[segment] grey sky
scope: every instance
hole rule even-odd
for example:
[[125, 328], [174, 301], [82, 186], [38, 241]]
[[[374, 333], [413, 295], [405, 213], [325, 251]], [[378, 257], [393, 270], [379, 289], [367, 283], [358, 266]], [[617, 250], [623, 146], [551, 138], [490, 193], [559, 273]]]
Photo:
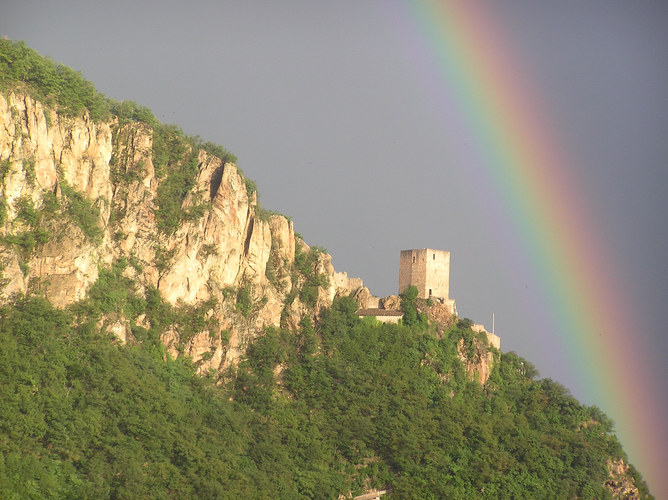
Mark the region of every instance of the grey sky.
[[[309, 243], [327, 247], [337, 270], [361, 277], [376, 295], [396, 293], [400, 249], [430, 247], [452, 251], [451, 291], [461, 315], [490, 326], [493, 312], [504, 350], [513, 350], [535, 363], [541, 374], [563, 383], [581, 398], [556, 328], [538, 291], [537, 276], [520, 257], [524, 254], [495, 186], [481, 172], [475, 136], [464, 125], [450, 93], [440, 90], [427, 44], [408, 15], [408, 2], [386, 0], [320, 2], [306, 1], [65, 1], [7, 0], [0, 7], [0, 34], [19, 41], [81, 72], [110, 98], [134, 100], [151, 108], [159, 119], [227, 147], [239, 157], [239, 166], [258, 184], [262, 206], [293, 216], [295, 227]], [[648, 353], [647, 363], [655, 380], [668, 380], [668, 343], [665, 327], [668, 239], [667, 215], [668, 161], [668, 3], [649, 1], [505, 1], [488, 2], [548, 106], [549, 117], [572, 158], [578, 159], [577, 180], [603, 243], [615, 260], [618, 281], [640, 320], [634, 338]], [[656, 411], [668, 416], [668, 390], [656, 394]], [[659, 499], [659, 477], [643, 471]], [[666, 450], [665, 435], [656, 437]]]

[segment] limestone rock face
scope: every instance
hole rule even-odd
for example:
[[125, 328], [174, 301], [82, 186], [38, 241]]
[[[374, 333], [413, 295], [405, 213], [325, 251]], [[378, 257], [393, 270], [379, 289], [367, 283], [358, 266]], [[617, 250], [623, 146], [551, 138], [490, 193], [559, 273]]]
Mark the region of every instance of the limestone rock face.
[[33, 281], [35, 286], [44, 292], [46, 297], [55, 305], [62, 306], [83, 299], [87, 290], [96, 280], [98, 276], [98, 253], [96, 248], [87, 242], [84, 235], [77, 226], [65, 226], [62, 237], [46, 242], [38, 251], [30, 262], [29, 279]]
[[379, 304], [382, 309], [393, 310], [401, 310], [401, 298], [397, 295], [391, 295], [380, 299]]
[[357, 301], [361, 309], [372, 308], [379, 308], [379, 299], [371, 294], [370, 290], [366, 287], [362, 286], [352, 293], [352, 295]]
[[493, 353], [486, 348], [478, 339], [473, 339], [474, 349], [474, 356], [470, 358], [462, 338], [458, 344], [458, 350], [457, 348], [458, 357], [464, 364], [466, 373], [473, 379], [477, 376], [478, 380], [481, 385], [485, 384], [489, 378], [493, 367], [494, 359]]
[[[296, 238], [292, 222], [284, 216], [258, 214], [257, 197], [235, 165], [202, 151], [197, 152], [197, 172], [194, 184], [183, 200], [181, 209], [190, 214], [171, 235], [160, 230], [157, 218], [158, 194], [165, 172], [157, 174], [153, 156], [153, 129], [144, 123], [94, 123], [87, 114], [68, 119], [24, 94], [0, 94], [0, 192], [6, 213], [0, 219], [0, 302], [20, 293], [39, 291], [60, 308], [85, 298], [99, 271], [121, 258], [134, 262], [126, 271], [139, 286], [139, 293], [156, 288], [165, 301], [186, 311], [206, 307], [205, 320], [216, 327], [184, 335], [175, 327], [161, 334], [170, 355], [191, 355], [202, 371], [217, 370], [236, 362], [250, 340], [266, 326], [296, 326], [305, 314], [315, 315], [337, 295], [362, 287], [362, 281], [334, 271], [329, 254], [318, 253], [313, 271], [326, 277], [327, 286], [319, 286], [314, 306], [301, 303], [299, 289], [306, 279], [294, 271], [295, 251], [309, 252], [309, 247]], [[124, 341], [133, 341], [130, 320], [139, 325], [139, 318], [114, 318], [103, 321], [101, 325]], [[97, 218], [84, 220], [76, 211], [91, 206]], [[40, 214], [39, 225], [25, 214], [27, 205]], [[239, 306], [241, 295], [250, 299], [248, 309]], [[36, 237], [33, 245], [27, 245], [22, 237]], [[54, 198], [59, 203], [60, 209], [53, 209]]]
[[[437, 325], [439, 334], [441, 334], [446, 330], [454, 323], [456, 316], [448, 305], [437, 301], [432, 301], [431, 303], [423, 299], [418, 299], [417, 304], [418, 310], [426, 315], [429, 320]], [[395, 296], [397, 299], [400, 305], [400, 299]]]
[[9, 299], [17, 294], [24, 292], [26, 288], [26, 278], [20, 264], [17, 254], [10, 248], [3, 246], [0, 249], [0, 265], [2, 269], [2, 277], [0, 282], [2, 286], [0, 297], [0, 301], [5, 302]]
[[[112, 188], [109, 179], [109, 162], [112, 150], [111, 129], [109, 124], [93, 124], [86, 115], [79, 119], [61, 118], [31, 98], [11, 93], [6, 98], [0, 94], [0, 160], [2, 164], [2, 194], [7, 214], [1, 231], [2, 235], [27, 233], [17, 217], [20, 203], [26, 201], [37, 207], [42, 206], [45, 193], [61, 194], [58, 184], [65, 183], [82, 194], [99, 208], [101, 215], [100, 225], [109, 217]], [[63, 306], [84, 297], [87, 289], [97, 278], [97, 264], [106, 260], [104, 246], [87, 243], [82, 232], [73, 226], [50, 227], [56, 236], [29, 257], [16, 255], [16, 260], [21, 263], [22, 273], [5, 273], [4, 279], [8, 281], [3, 288], [3, 296], [27, 292], [31, 285], [44, 290], [48, 298], [57, 306]]]
[[640, 500], [640, 494], [633, 477], [629, 472], [629, 465], [621, 458], [614, 461], [609, 460], [607, 463], [609, 477], [605, 484], [606, 488], [611, 492], [614, 499]]

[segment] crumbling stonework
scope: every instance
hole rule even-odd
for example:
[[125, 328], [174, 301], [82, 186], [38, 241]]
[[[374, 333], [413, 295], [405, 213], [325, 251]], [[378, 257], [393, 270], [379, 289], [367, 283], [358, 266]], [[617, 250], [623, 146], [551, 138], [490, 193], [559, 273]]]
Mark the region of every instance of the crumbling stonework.
[[481, 333], [485, 333], [489, 344], [497, 349], [500, 349], [500, 337], [494, 334], [495, 333], [488, 332], [482, 324], [473, 324], [471, 327], [474, 332]]

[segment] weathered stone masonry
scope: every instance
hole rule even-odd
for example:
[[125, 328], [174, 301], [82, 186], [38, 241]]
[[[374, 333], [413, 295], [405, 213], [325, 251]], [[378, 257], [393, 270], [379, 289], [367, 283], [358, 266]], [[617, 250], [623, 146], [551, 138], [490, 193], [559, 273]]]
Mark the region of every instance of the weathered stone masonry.
[[405, 289], [412, 285], [416, 286], [418, 290], [418, 297], [425, 299], [434, 297], [449, 300], [449, 285], [450, 253], [446, 251], [430, 249], [413, 249], [400, 252], [399, 286], [398, 290], [401, 294]]

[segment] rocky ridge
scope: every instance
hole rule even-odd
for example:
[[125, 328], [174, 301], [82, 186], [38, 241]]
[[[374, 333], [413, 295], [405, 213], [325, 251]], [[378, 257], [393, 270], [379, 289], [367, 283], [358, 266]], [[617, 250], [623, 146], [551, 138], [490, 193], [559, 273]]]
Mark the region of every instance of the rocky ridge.
[[[0, 97], [0, 188], [4, 200], [0, 250], [2, 273], [0, 297], [4, 303], [17, 294], [36, 290], [60, 308], [83, 299], [102, 268], [123, 257], [134, 263], [123, 271], [143, 289], [154, 287], [166, 301], [175, 306], [213, 304], [205, 314], [219, 325], [183, 340], [175, 328], [163, 334], [163, 340], [173, 356], [182, 353], [200, 361], [200, 370], [221, 369], [238, 359], [246, 343], [265, 326], [284, 324], [294, 327], [306, 313], [314, 315], [338, 294], [347, 294], [362, 286], [361, 280], [334, 271], [329, 254], [315, 251], [312, 273], [325, 278], [306, 304], [300, 295], [306, 276], [294, 271], [296, 255], [311, 252], [308, 246], [295, 234], [292, 221], [281, 215], [260, 213], [255, 192], [247, 189], [244, 177], [233, 163], [226, 163], [202, 150], [197, 153], [197, 180], [182, 201], [181, 210], [197, 214], [186, 218], [171, 235], [160, 231], [156, 217], [158, 189], [164, 178], [156, 174], [153, 156], [153, 129], [144, 123], [93, 122], [86, 113], [73, 119], [60, 115], [27, 95], [11, 93]], [[132, 340], [131, 321], [141, 324], [142, 318], [111, 317], [103, 319], [102, 325], [124, 341]], [[238, 307], [239, 291], [243, 290], [252, 307], [241, 314]], [[62, 207], [89, 208], [87, 226], [75, 212]], [[37, 230], [33, 216], [39, 218], [41, 230]], [[91, 212], [97, 220], [89, 221]]]
[[[156, 173], [153, 148], [154, 130], [143, 122], [93, 122], [87, 113], [73, 119], [62, 115], [26, 95], [16, 92], [0, 97], [0, 189], [4, 200], [0, 233], [0, 300], [5, 303], [20, 293], [39, 292], [60, 308], [84, 299], [102, 269], [123, 258], [133, 264], [122, 271], [144, 292], [149, 288], [157, 289], [164, 300], [176, 307], [206, 307], [207, 328], [184, 336], [176, 324], [161, 334], [161, 340], [173, 357], [184, 353], [198, 363], [200, 371], [219, 370], [237, 362], [248, 344], [266, 325], [296, 327], [305, 314], [315, 318], [322, 307], [329, 306], [336, 295], [353, 295], [362, 308], [400, 309], [399, 296], [375, 297], [359, 278], [351, 278], [344, 272], [335, 272], [329, 254], [316, 250], [310, 262], [312, 276], [320, 277], [307, 298], [303, 292], [309, 278], [303, 272], [295, 272], [297, 256], [311, 253], [309, 246], [296, 236], [292, 221], [283, 215], [265, 213], [258, 205], [256, 192], [248, 189], [245, 178], [235, 165], [201, 150], [196, 153], [197, 169], [195, 181], [183, 199], [179, 210], [198, 215], [186, 217], [170, 235], [160, 230], [158, 218], [158, 191], [166, 176]], [[150, 324], [142, 314], [135, 318], [109, 314], [99, 324], [124, 342], [133, 341], [132, 325], [149, 328]], [[492, 355], [486, 352], [474, 365], [467, 361], [467, 372], [480, 374], [481, 383], [485, 382], [493, 364]], [[443, 330], [453, 321], [452, 313], [435, 305], [424, 312]], [[74, 203], [89, 209], [87, 223], [82, 225], [81, 214], [71, 214]], [[239, 306], [240, 294], [248, 301], [247, 310]], [[26, 211], [36, 215], [38, 223], [26, 216]], [[35, 239], [29, 246], [24, 239]]]

